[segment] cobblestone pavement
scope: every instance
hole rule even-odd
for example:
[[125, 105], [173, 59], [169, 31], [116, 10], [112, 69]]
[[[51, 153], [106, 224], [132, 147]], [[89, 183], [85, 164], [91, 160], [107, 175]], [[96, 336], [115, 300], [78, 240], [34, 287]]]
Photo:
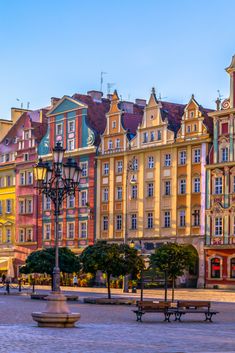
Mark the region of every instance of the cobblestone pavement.
[[[81, 319], [75, 329], [56, 329], [38, 328], [31, 317], [31, 312], [43, 310], [46, 302], [31, 300], [28, 296], [0, 295], [0, 353], [7, 353], [75, 353], [105, 353], [117, 353], [121, 352], [130, 353], [199, 353], [211, 352], [216, 353], [235, 352], [235, 338], [234, 334], [235, 328], [235, 303], [213, 303], [213, 307], [220, 312], [215, 318], [213, 323], [204, 323], [201, 315], [195, 316], [189, 315], [184, 318], [182, 323], [174, 322], [164, 324], [162, 314], [147, 314], [143, 318], [143, 323], [137, 323], [131, 306], [124, 306], [90, 305], [79, 302], [69, 304], [72, 312], [81, 312]], [[80, 297], [87, 296], [93, 296], [94, 292], [87, 293], [80, 291]], [[193, 299], [189, 290], [187, 298]], [[95, 295], [99, 295], [96, 290]]]

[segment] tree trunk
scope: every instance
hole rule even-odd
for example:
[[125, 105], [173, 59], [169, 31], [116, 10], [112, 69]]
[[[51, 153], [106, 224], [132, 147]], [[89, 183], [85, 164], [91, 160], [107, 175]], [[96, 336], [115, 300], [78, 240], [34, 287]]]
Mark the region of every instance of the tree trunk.
[[166, 270], [164, 273], [165, 280], [164, 289], [165, 291], [164, 300], [167, 301], [167, 289], [169, 288], [167, 288], [168, 274]]
[[174, 298], [175, 286], [175, 277], [173, 277], [172, 280], [172, 302], [174, 302]]
[[108, 294], [108, 299], [111, 299], [111, 295], [110, 284], [110, 279], [111, 275], [109, 274], [107, 274], [107, 280]]

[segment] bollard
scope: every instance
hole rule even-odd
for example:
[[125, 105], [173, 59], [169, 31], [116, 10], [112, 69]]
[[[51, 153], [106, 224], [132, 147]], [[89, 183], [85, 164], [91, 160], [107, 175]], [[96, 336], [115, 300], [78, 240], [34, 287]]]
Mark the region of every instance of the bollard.
[[20, 293], [22, 289], [21, 286], [21, 278], [19, 281], [19, 291]]
[[10, 284], [8, 283], [6, 283], [6, 291], [9, 296], [10, 293]]

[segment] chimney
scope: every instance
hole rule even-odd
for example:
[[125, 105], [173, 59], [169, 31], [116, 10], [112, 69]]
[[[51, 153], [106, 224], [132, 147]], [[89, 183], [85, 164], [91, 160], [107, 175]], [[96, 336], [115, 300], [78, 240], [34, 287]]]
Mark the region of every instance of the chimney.
[[87, 95], [92, 96], [90, 97], [94, 100], [93, 101], [97, 102], [101, 102], [102, 100], [103, 92], [94, 90], [90, 90], [92, 91], [88, 91], [87, 94]]
[[52, 107], [55, 106], [60, 99], [60, 98], [55, 97], [51, 97], [51, 105]]
[[146, 100], [144, 99], [135, 99], [135, 104], [139, 105], [141, 107], [145, 107], [146, 105]]
[[123, 101], [121, 103], [121, 107], [125, 112], [129, 113], [133, 113], [133, 108], [134, 104], [133, 102]]

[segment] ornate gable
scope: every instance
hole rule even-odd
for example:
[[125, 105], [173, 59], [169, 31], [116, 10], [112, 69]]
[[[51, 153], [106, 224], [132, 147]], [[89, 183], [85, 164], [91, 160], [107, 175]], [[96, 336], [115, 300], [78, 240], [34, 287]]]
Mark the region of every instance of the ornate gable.
[[87, 105], [79, 101], [69, 97], [70, 96], [63, 96], [58, 102], [47, 114], [47, 116], [50, 116], [57, 115], [61, 113], [67, 112], [83, 108], [87, 108]]

